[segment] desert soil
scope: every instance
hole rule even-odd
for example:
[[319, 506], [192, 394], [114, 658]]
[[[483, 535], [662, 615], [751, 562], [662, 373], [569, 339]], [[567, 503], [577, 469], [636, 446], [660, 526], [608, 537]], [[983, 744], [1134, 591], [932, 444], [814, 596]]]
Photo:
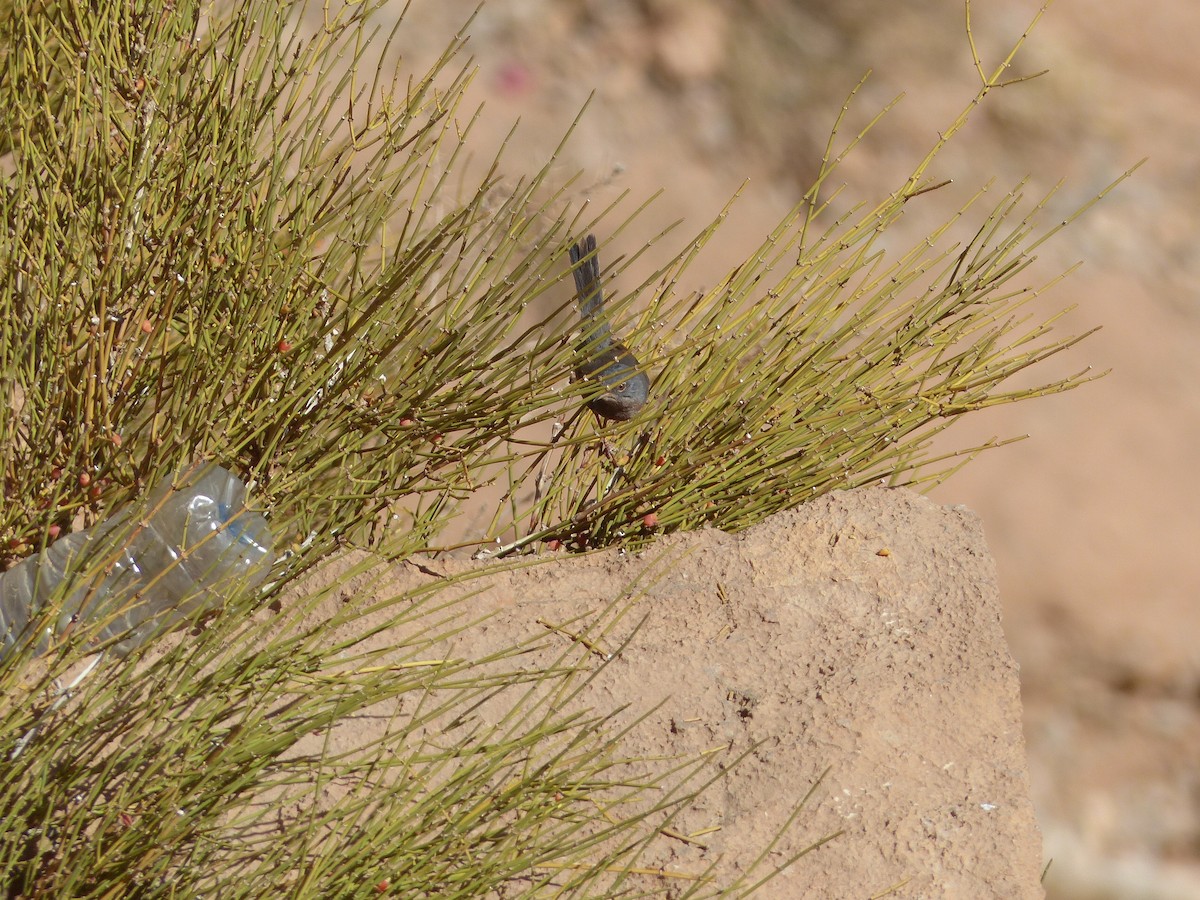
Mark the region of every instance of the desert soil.
[[[437, 595], [438, 617], [481, 621], [421, 653], [434, 658], [486, 660], [510, 647], [537, 645], [521, 659], [526, 669], [549, 668], [571, 651], [591, 673], [558, 714], [621, 711], [607, 731], [625, 731], [618, 755], [639, 760], [620, 776], [631, 783], [665, 770], [668, 760], [707, 759], [703, 772], [718, 779], [655, 836], [637, 862], [638, 888], [666, 898], [679, 896], [701, 876], [739, 897], [737, 877], [754, 872], [741, 888], [781, 868], [754, 896], [792, 900], [838, 897], [1023, 898], [1041, 897], [1042, 846], [1030, 796], [1017, 669], [1003, 637], [996, 571], [978, 516], [963, 507], [943, 507], [909, 490], [877, 488], [833, 493], [733, 536], [714, 530], [668, 536], [642, 552], [553, 557], [448, 585]], [[487, 568], [488, 564], [446, 558], [398, 565], [371, 590], [375, 596], [414, 591]], [[374, 709], [312, 739], [311, 750], [358, 745], [378, 736], [396, 710]], [[431, 725], [434, 741], [453, 740], [461, 728], [501, 728], [528, 687], [520, 686], [473, 710], [465, 726]], [[386, 628], [370, 640], [382, 648], [403, 648], [421, 622]], [[317, 621], [345, 602], [374, 606], [352, 583], [313, 615]], [[337, 580], [336, 564], [321, 577]]]

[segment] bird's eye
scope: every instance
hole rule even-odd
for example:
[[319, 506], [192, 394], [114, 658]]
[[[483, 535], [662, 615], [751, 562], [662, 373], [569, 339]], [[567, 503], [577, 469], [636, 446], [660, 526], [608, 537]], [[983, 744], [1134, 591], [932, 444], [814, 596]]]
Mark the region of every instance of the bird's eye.
[[623, 393], [627, 390], [628, 382], [623, 382], [615, 387], [615, 392], [619, 394]]

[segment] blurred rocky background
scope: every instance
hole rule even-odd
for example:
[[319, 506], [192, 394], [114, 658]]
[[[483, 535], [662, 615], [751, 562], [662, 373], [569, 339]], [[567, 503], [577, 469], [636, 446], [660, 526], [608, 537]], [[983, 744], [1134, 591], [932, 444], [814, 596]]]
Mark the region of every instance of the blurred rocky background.
[[[963, 503], [980, 513], [999, 565], [1006, 633], [1019, 663], [1036, 808], [1045, 838], [1048, 895], [1055, 898], [1200, 898], [1200, 560], [1194, 449], [1200, 442], [1200, 255], [1195, 248], [1200, 204], [1200, 62], [1193, 48], [1200, 33], [1200, 6], [1176, 0], [1121, 4], [1058, 0], [1034, 30], [1011, 74], [1049, 73], [995, 93], [932, 170], [954, 184], [918, 199], [885, 246], [903, 249], [950, 215], [985, 182], [998, 197], [1022, 180], [1030, 204], [1065, 178], [1049, 206], [1052, 216], [1069, 214], [1143, 156], [1150, 161], [1116, 192], [1044, 247], [1031, 285], [1082, 262], [1081, 268], [1039, 300], [1039, 311], [1075, 306], [1060, 326], [1069, 333], [1104, 328], [1047, 368], [1113, 370], [1106, 377], [1068, 394], [977, 414], [947, 433], [946, 448], [1025, 433], [1030, 439], [985, 454], [932, 493], [940, 503]], [[871, 69], [842, 126], [844, 143], [900, 92], [904, 97], [830, 180], [846, 189], [839, 203], [880, 197], [897, 188], [978, 87], [960, 0], [842, 0], [491, 0], [467, 28], [478, 72], [470, 97], [484, 105], [472, 142], [479, 159], [488, 160], [517, 117], [522, 124], [505, 149], [508, 172], [532, 171], [548, 159], [589, 94], [596, 93], [575, 134], [555, 160], [563, 179], [582, 170], [574, 197], [601, 207], [628, 190], [638, 200], [661, 188], [664, 194], [611, 246], [627, 254], [675, 219], [683, 224], [661, 242], [666, 259], [742, 190], [717, 238], [687, 273], [686, 290], [704, 290], [755, 246], [812, 183], [834, 121], [852, 88]], [[476, 0], [418, 0], [383, 65], [417, 72], [470, 16]], [[972, 32], [987, 70], [998, 64], [1038, 11], [1036, 2], [975, 3]], [[629, 290], [654, 266], [645, 258], [628, 273]]]

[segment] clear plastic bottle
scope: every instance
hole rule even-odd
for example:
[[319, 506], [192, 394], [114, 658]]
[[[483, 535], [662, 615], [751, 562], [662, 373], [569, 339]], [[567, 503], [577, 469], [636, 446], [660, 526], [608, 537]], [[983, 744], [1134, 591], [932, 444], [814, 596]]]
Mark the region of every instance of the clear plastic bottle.
[[273, 536], [263, 515], [244, 508], [246, 486], [228, 470], [212, 464], [192, 467], [177, 478], [166, 478], [149, 493], [144, 502], [124, 508], [97, 526], [61, 539], [0, 576], [0, 660], [27, 641], [41, 654], [70, 627], [94, 627], [94, 641], [120, 637], [113, 650], [121, 656], [155, 636], [222, 604], [234, 591], [254, 588], [266, 578], [273, 561]]

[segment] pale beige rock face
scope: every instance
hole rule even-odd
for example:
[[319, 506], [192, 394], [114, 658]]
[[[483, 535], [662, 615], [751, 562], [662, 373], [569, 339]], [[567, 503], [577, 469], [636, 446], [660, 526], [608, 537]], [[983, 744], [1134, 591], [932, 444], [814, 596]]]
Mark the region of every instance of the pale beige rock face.
[[[602, 711], [627, 706], [620, 723], [646, 716], [621, 743], [621, 753], [645, 759], [695, 754], [715, 747], [714, 767], [750, 753], [671, 825], [685, 835], [718, 828], [698, 839], [705, 848], [659, 836], [641, 863], [675, 875], [701, 872], [716, 859], [715, 877], [725, 884], [754, 862], [824, 770], [826, 778], [768, 858], [776, 864], [833, 832], [843, 832], [784, 871], [757, 896], [769, 898], [871, 897], [903, 883], [891, 896], [930, 898], [1040, 898], [1041, 840], [1033, 813], [1022, 732], [1017, 670], [1002, 636], [995, 568], [977, 516], [962, 508], [945, 508], [909, 491], [878, 489], [833, 494], [735, 536], [713, 531], [666, 537], [641, 554], [567, 557], [470, 581], [463, 615], [492, 617], [455, 638], [447, 655], [477, 658], [547, 632], [544, 622], [578, 632], [605, 619], [609, 603], [628, 596], [628, 612], [594, 640], [599, 647], [622, 648], [583, 691], [574, 706]], [[387, 718], [369, 717], [342, 727], [337, 747], [369, 739]], [[431, 577], [403, 564], [380, 593], [415, 587]], [[446, 575], [476, 568], [478, 563], [442, 559], [429, 565]], [[527, 659], [528, 666], [546, 665], [570, 643], [564, 635], [560, 645]], [[679, 879], [650, 877], [648, 887], [669, 897]], [[501, 699], [482, 710], [483, 719], [497, 720], [511, 704]], [[401, 640], [383, 632], [380, 643]]]

